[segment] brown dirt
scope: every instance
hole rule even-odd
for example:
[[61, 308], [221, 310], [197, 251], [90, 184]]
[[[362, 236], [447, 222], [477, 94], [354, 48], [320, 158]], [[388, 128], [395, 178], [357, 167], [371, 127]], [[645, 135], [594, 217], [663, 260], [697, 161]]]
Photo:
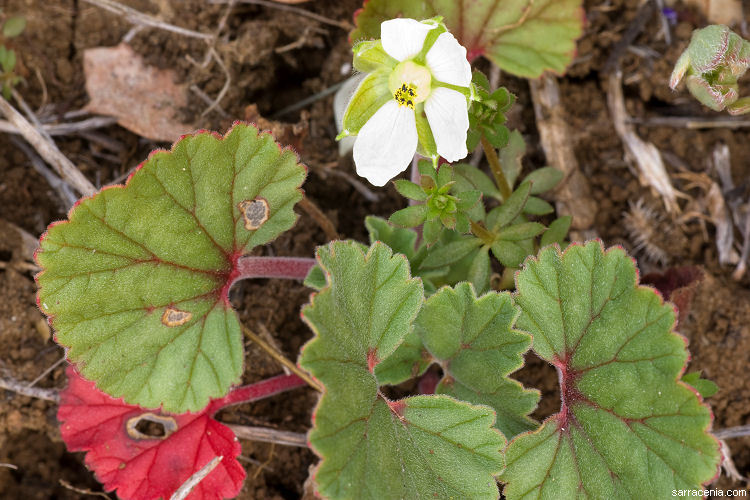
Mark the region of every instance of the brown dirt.
[[[245, 117], [246, 107], [252, 104], [266, 117], [343, 79], [340, 69], [350, 56], [345, 30], [263, 7], [239, 4], [228, 18], [216, 49], [232, 79], [221, 105], [226, 115], [215, 112], [200, 116], [207, 105], [195, 96], [179, 116], [197, 126], [224, 131], [233, 120]], [[643, 187], [628, 166], [607, 109], [605, 62], [636, 14], [639, 0], [586, 1], [588, 24], [574, 65], [560, 84], [574, 139], [576, 156], [600, 206], [594, 228], [607, 245], [620, 244], [632, 250], [632, 241], [622, 222], [628, 203], [643, 198], [670, 226], [677, 226], [654, 193]], [[700, 265], [709, 275], [697, 288], [688, 316], [678, 329], [690, 339], [691, 370], [700, 370], [722, 388], [710, 401], [715, 413], [714, 428], [750, 424], [750, 385], [746, 373], [750, 359], [750, 279], [731, 281], [731, 268], [718, 266], [712, 226], [693, 218], [653, 243], [664, 250], [674, 265]], [[5, 348], [0, 356], [0, 375], [31, 381], [63, 355], [51, 339], [36, 308], [32, 271], [20, 265], [25, 259], [17, 233], [1, 221], [9, 221], [38, 236], [50, 222], [63, 218], [68, 209], [5, 133], [0, 136], [0, 256], [0, 289], [0, 340]], [[25, 34], [15, 42], [26, 84], [19, 89], [30, 106], [51, 117], [83, 107], [87, 103], [82, 72], [82, 50], [92, 47], [117, 45], [130, 28], [128, 22], [79, 0], [6, 0], [3, 10], [27, 15], [29, 24]], [[39, 499], [81, 497], [60, 484], [61, 479], [79, 488], [102, 489], [82, 464], [82, 454], [68, 454], [59, 436], [54, 404], [2, 391], [0, 410], [0, 461], [17, 465], [17, 471], [0, 467], [0, 497]], [[352, 174], [351, 160], [337, 158], [329, 96], [308, 107], [308, 119], [298, 111], [283, 117], [288, 122], [306, 121], [306, 135], [297, 148], [310, 170], [305, 192], [334, 222], [342, 236], [366, 240], [363, 220], [366, 213], [386, 216], [402, 203], [392, 189], [378, 191], [380, 202], [367, 202], [350, 184], [328, 172], [332, 167]], [[692, 29], [705, 23], [699, 15], [678, 5], [680, 24], [672, 29], [674, 39], [669, 48], [660, 36], [657, 18], [650, 20], [633, 45], [656, 53], [625, 51], [620, 61], [628, 111], [635, 119], [674, 112], [692, 116], [712, 116], [681, 91], [672, 93], [666, 84], [673, 63], [686, 44]], [[747, 130], [692, 130], [638, 125], [638, 135], [680, 160], [666, 165], [676, 187], [697, 200], [706, 194], [702, 188], [689, 186], [675, 173], [705, 173], [716, 182], [716, 173], [707, 168], [707, 159], [718, 142], [729, 145], [735, 183], [750, 177], [750, 140]], [[299, 318], [299, 308], [308, 300], [309, 290], [295, 284], [270, 279], [235, 286], [231, 296], [244, 324], [258, 331], [263, 324], [291, 359], [311, 334]], [[243, 441], [248, 476], [240, 499], [299, 498], [314, 456], [310, 451]], [[203, 66], [206, 43], [148, 28], [136, 34], [131, 43], [148, 63], [175, 70], [179, 82], [195, 86], [216, 97], [227, 79], [215, 59]], [[113, 125], [96, 132], [117, 141], [118, 147], [110, 150], [95, 138], [76, 135], [55, 138], [60, 148], [97, 185], [109, 184], [141, 161], [156, 144]], [[310, 390], [298, 390], [295, 394], [223, 411], [219, 420], [305, 432], [308, 426], [316, 395]], [[204, 31], [214, 31], [226, 10], [199, 0], [179, 2], [132, 0], [123, 3], [183, 27]], [[529, 151], [525, 163], [528, 168], [544, 165], [527, 82], [504, 75], [502, 82], [519, 96], [510, 120], [526, 137]], [[277, 255], [309, 256], [327, 238], [311, 218], [303, 213], [298, 224], [266, 249]], [[559, 406], [555, 371], [532, 356], [518, 377], [528, 386], [543, 390], [543, 402], [534, 416], [544, 419]], [[312, 2], [302, 7], [336, 20], [348, 21], [361, 2], [350, 0], [339, 2]], [[247, 347], [245, 383], [280, 372], [260, 350]], [[750, 438], [729, 440], [739, 472], [750, 476]], [[66, 384], [61, 366], [37, 384], [43, 388], [60, 388]], [[645, 273], [660, 267], [636, 254]], [[722, 477], [720, 487], [741, 487]]]

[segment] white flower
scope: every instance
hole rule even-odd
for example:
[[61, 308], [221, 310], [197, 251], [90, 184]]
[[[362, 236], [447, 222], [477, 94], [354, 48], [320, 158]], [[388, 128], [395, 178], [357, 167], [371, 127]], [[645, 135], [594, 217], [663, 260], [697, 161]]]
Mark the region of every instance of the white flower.
[[[443, 26], [433, 21], [420, 22], [413, 19], [399, 18], [381, 23], [382, 49], [397, 62], [390, 73], [388, 84], [391, 99], [381, 105], [359, 130], [353, 152], [357, 173], [376, 186], [383, 186], [392, 178], [407, 168], [417, 150], [421, 138], [424, 151], [429, 151], [435, 161], [440, 155], [451, 163], [464, 158], [468, 153], [466, 147], [467, 131], [469, 126], [467, 97], [471, 83], [471, 68], [466, 56], [466, 49], [459, 44], [453, 35], [444, 30], [436, 37], [429, 37], [431, 31]], [[430, 131], [422, 131], [422, 138], [418, 132], [417, 122], [423, 110], [435, 143], [425, 144]], [[424, 53], [426, 42], [432, 46]]]

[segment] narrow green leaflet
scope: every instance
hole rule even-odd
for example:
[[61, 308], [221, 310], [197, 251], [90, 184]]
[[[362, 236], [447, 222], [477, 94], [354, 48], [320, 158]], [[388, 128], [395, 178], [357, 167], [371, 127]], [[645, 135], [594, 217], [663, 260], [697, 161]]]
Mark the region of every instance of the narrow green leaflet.
[[318, 493], [327, 498], [383, 499], [388, 498], [498, 498], [498, 489], [493, 475], [502, 471], [505, 438], [493, 428], [494, 414], [490, 408], [463, 403], [447, 396], [417, 396], [392, 402], [381, 393], [373, 369], [394, 350], [408, 333], [423, 301], [422, 287], [418, 279], [410, 278], [408, 264], [403, 256], [393, 254], [385, 244], [375, 242], [366, 254], [353, 242], [334, 242], [318, 250], [317, 257], [329, 280], [328, 286], [312, 297], [310, 304], [303, 309], [303, 318], [317, 335], [303, 349], [299, 363], [323, 383], [325, 391], [316, 409], [309, 442], [322, 459], [315, 474]]
[[125, 186], [113, 186], [81, 201], [70, 213], [68, 221], [52, 224], [42, 239], [37, 261], [44, 270], [38, 277], [38, 305], [52, 320], [58, 342], [69, 348], [68, 358], [77, 364], [83, 376], [95, 381], [100, 389], [129, 403], [178, 413], [202, 409], [211, 397], [222, 397], [242, 373], [243, 347], [239, 321], [226, 296], [234, 277], [237, 259], [289, 229], [297, 219], [292, 207], [303, 196], [299, 188], [306, 175], [292, 150], [281, 150], [272, 137], [249, 125], [237, 124], [224, 138], [206, 132], [183, 138], [169, 151], [154, 152], [131, 177]]
[[415, 327], [425, 346], [443, 368], [444, 376], [437, 388], [437, 392], [453, 396], [460, 400], [491, 406], [497, 413], [496, 426], [508, 437], [536, 428], [538, 424], [527, 415], [536, 408], [539, 398], [539, 391], [524, 389], [521, 384], [507, 376], [524, 365], [522, 356], [531, 346], [531, 337], [526, 333], [513, 329], [513, 324], [518, 312], [509, 293], [490, 292], [478, 299], [470, 283], [460, 283], [454, 288], [444, 287], [426, 301], [416, 320]]
[[537, 78], [546, 70], [562, 73], [571, 61], [575, 50], [575, 41], [581, 35], [584, 16], [581, 0], [423, 0], [368, 0], [355, 16], [356, 27], [349, 37], [353, 41], [380, 38], [380, 25], [382, 21], [397, 17], [408, 17], [418, 19], [442, 16], [447, 27], [467, 49], [470, 60], [482, 54], [504, 70], [521, 77]]
[[697, 489], [716, 475], [720, 460], [719, 444], [708, 432], [711, 420], [710, 410], [688, 386], [678, 380], [688, 357], [684, 339], [673, 331], [676, 312], [650, 288], [638, 286], [634, 263], [619, 246], [605, 252], [599, 241], [570, 245], [563, 254], [556, 246], [542, 250], [537, 259], [529, 259], [517, 277], [516, 304], [522, 309], [516, 326], [532, 334], [535, 353], [556, 366], [561, 383], [562, 411], [546, 420], [539, 430], [516, 437], [506, 451], [507, 469], [501, 478], [506, 484], [504, 492], [509, 500], [524, 498], [593, 498], [624, 499], [671, 498], [672, 490]]

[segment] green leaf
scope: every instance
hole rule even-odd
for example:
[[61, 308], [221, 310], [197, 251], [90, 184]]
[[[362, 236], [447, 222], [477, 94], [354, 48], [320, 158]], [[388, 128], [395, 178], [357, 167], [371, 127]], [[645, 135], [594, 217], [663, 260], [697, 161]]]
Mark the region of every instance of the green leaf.
[[434, 0], [427, 2], [408, 0], [369, 0], [355, 17], [356, 27], [350, 35], [350, 40], [360, 40], [370, 38], [380, 38], [380, 22], [397, 17], [424, 19], [438, 15], [443, 16], [446, 26], [467, 49], [471, 58], [484, 55], [502, 69], [517, 76], [535, 78], [548, 70], [561, 74], [571, 61], [575, 50], [575, 41], [582, 33], [583, 13], [581, 0], [480, 0], [469, 2], [457, 2], [453, 0]]
[[547, 229], [542, 224], [534, 222], [526, 222], [513, 225], [501, 230], [497, 236], [499, 240], [508, 240], [513, 241], [529, 239], [539, 235]]
[[521, 134], [517, 130], [513, 130], [509, 137], [507, 145], [499, 151], [499, 158], [501, 162], [502, 168], [508, 182], [511, 187], [515, 185], [516, 180], [521, 172], [523, 157], [526, 151], [526, 144]]
[[502, 205], [493, 209], [488, 217], [488, 225], [490, 221], [490, 217], [492, 217], [492, 222], [491, 227], [493, 231], [497, 231], [501, 228], [506, 226], [516, 219], [522, 212], [530, 193], [531, 187], [530, 183], [524, 182], [514, 191]]
[[502, 435], [492, 428], [495, 416], [489, 408], [457, 401], [447, 396], [417, 396], [391, 402], [379, 390], [379, 382], [373, 372], [382, 359], [387, 358], [408, 334], [423, 300], [420, 281], [409, 277], [408, 266], [403, 256], [393, 256], [385, 245], [375, 243], [365, 256], [356, 245], [346, 242], [335, 242], [319, 249], [316, 257], [330, 278], [328, 287], [312, 297], [310, 304], [303, 309], [303, 318], [316, 335], [303, 349], [299, 364], [311, 372], [326, 388], [315, 412], [314, 426], [309, 435], [310, 445], [322, 459], [315, 473], [318, 493], [324, 497], [369, 499], [412, 498], [421, 495], [438, 498], [497, 498], [498, 492], [493, 476], [503, 468], [502, 449], [506, 443]]
[[306, 287], [312, 288], [318, 291], [325, 287], [326, 283], [326, 279], [322, 269], [318, 265], [314, 265], [310, 270], [303, 283]]
[[394, 213], [390, 216], [389, 221], [393, 224], [403, 227], [413, 227], [418, 226], [423, 223], [428, 211], [428, 206], [424, 204], [415, 205], [409, 206]]
[[428, 253], [421, 265], [422, 268], [438, 268], [452, 264], [460, 260], [467, 255], [474, 249], [482, 244], [481, 240], [475, 237], [471, 236], [455, 241], [451, 242], [444, 246], [438, 247], [433, 250], [428, 251]]
[[563, 241], [567, 235], [572, 220], [572, 216], [562, 216], [551, 223], [540, 239], [540, 246], [542, 247], [556, 243], [562, 245]]
[[532, 182], [531, 195], [538, 194], [551, 190], [561, 181], [564, 175], [562, 171], [554, 167], [545, 167], [534, 170], [523, 179], [523, 182]]
[[710, 409], [678, 378], [688, 357], [684, 338], [674, 332], [675, 311], [650, 288], [638, 286], [634, 261], [619, 247], [605, 252], [600, 242], [593, 241], [583, 245], [572, 245], [562, 254], [553, 246], [542, 250], [537, 259], [530, 259], [517, 277], [516, 303], [522, 311], [516, 326], [532, 334], [535, 353], [557, 367], [561, 383], [562, 411], [546, 420], [538, 431], [518, 436], [508, 447], [506, 457], [508, 466], [501, 479], [507, 483], [504, 492], [509, 500], [524, 498], [605, 498], [642, 499], [647, 488], [649, 498], [671, 498], [673, 489], [698, 489], [716, 475], [721, 456], [717, 440], [707, 433], [711, 420]]
[[1, 62], [3, 72], [7, 74], [12, 72], [15, 68], [17, 60], [15, 51], [11, 49], [6, 51], [5, 55]]
[[494, 256], [506, 267], [517, 267], [523, 262], [525, 258], [533, 252], [533, 242], [529, 240], [513, 241], [507, 240], [498, 240], [492, 244], [491, 249]]
[[458, 200], [457, 205], [457, 209], [463, 212], [471, 210], [479, 201], [481, 197], [481, 192], [477, 190], [473, 190], [469, 191], [465, 191], [457, 193]]
[[479, 251], [472, 261], [467, 276], [468, 280], [480, 294], [483, 293], [489, 289], [492, 269], [489, 257], [489, 246], [483, 246]]
[[456, 164], [454, 167], [456, 186], [457, 191], [479, 190], [483, 195], [502, 200], [500, 193], [492, 180], [483, 172], [477, 168], [469, 164]]
[[523, 213], [531, 215], [535, 215], [539, 216], [549, 214], [554, 212], [554, 207], [544, 200], [540, 198], [533, 196], [529, 196], [523, 209]]
[[4, 24], [2, 32], [4, 37], [10, 38], [15, 37], [21, 34], [24, 30], [26, 26], [26, 21], [25, 17], [21, 16], [14, 16], [7, 19]]
[[342, 123], [343, 129], [342, 134], [352, 135], [357, 134], [364, 125], [375, 113], [381, 107], [393, 97], [388, 89], [388, 84], [389, 72], [384, 70], [372, 72], [365, 77], [355, 91], [345, 110]]
[[111, 187], [81, 201], [70, 213], [70, 221], [52, 224], [42, 238], [37, 260], [43, 271], [38, 277], [40, 308], [51, 317], [58, 343], [68, 347], [68, 356], [86, 378], [96, 381], [99, 388], [132, 404], [179, 413], [202, 409], [210, 398], [224, 396], [231, 384], [238, 382], [242, 372], [243, 346], [239, 321], [227, 297], [237, 258], [268, 242], [292, 226], [297, 219], [292, 207], [303, 196], [299, 188], [306, 175], [293, 150], [281, 150], [273, 137], [249, 125], [238, 124], [222, 138], [210, 133], [200, 133], [180, 139], [170, 151], [154, 152], [131, 177], [126, 185]]
[[718, 392], [719, 388], [713, 381], [701, 378], [701, 371], [693, 372], [683, 375], [681, 380], [691, 386], [698, 391], [703, 398], [707, 398], [713, 396]]
[[427, 200], [428, 196], [422, 188], [422, 187], [412, 182], [407, 180], [400, 179], [393, 182], [399, 193], [406, 198], [418, 201], [422, 201]]
[[404, 340], [392, 354], [375, 367], [375, 375], [379, 384], [396, 385], [422, 375], [430, 365], [432, 361], [431, 357], [424, 347], [421, 339], [415, 331], [411, 330], [406, 336]]
[[497, 414], [496, 426], [508, 437], [536, 428], [538, 424], [527, 416], [535, 408], [539, 399], [539, 391], [525, 390], [519, 382], [508, 378], [509, 374], [515, 371], [523, 365], [522, 354], [528, 350], [531, 344], [531, 337], [526, 333], [513, 329], [513, 324], [518, 312], [509, 293], [490, 292], [477, 299], [472, 285], [460, 282], [455, 289], [444, 287], [426, 301], [415, 322], [415, 328], [427, 349], [446, 370], [436, 391], [476, 404], [484, 404], [493, 408]]
[[410, 229], [395, 227], [390, 224], [384, 219], [373, 216], [367, 216], [365, 219], [365, 225], [368, 231], [371, 244], [377, 241], [381, 241], [385, 243], [396, 252], [405, 255], [413, 266], [416, 255], [417, 234], [414, 230]]
[[442, 224], [440, 220], [436, 218], [436, 219], [425, 221], [423, 227], [423, 239], [427, 245], [433, 245], [439, 238], [443, 228]]

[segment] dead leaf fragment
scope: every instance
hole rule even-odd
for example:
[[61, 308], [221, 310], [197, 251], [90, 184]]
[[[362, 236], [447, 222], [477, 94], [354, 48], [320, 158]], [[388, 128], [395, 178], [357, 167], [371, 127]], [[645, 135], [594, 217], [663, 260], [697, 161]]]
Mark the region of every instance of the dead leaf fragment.
[[175, 76], [173, 71], [145, 65], [141, 57], [128, 45], [123, 43], [115, 47], [101, 47], [84, 50], [84, 69], [87, 91], [91, 100], [86, 109], [93, 113], [109, 115], [117, 118], [120, 125], [141, 136], [158, 141], [173, 142], [181, 136], [194, 130], [192, 125], [179, 122], [175, 117], [175, 112], [187, 104], [187, 89], [185, 85], [175, 84]]

